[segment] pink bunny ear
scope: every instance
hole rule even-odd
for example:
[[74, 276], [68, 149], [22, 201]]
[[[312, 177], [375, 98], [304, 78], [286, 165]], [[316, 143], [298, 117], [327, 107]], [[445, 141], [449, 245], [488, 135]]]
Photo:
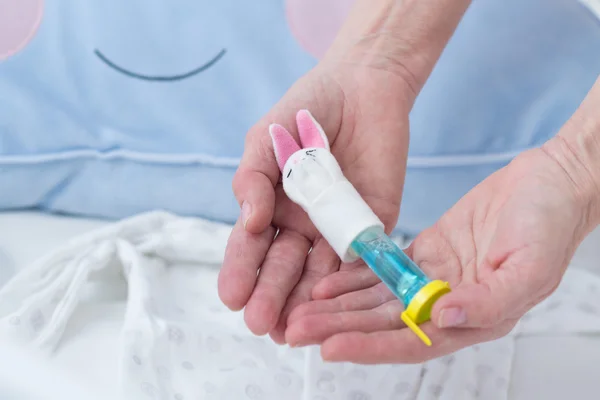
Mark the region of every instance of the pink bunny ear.
[[305, 110], [302, 110], [297, 113], [296, 119], [300, 138], [303, 148], [324, 148], [329, 150], [329, 141], [322, 128], [309, 111]]
[[269, 132], [271, 136], [273, 143], [276, 160], [281, 171], [283, 170], [287, 161], [296, 151], [300, 150], [300, 147], [291, 135], [283, 126], [276, 124], [272, 124], [269, 128]]

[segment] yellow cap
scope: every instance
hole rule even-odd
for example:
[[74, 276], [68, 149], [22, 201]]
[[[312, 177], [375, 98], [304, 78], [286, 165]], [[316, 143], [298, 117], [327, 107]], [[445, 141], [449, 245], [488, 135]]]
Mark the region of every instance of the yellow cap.
[[402, 320], [427, 346], [431, 346], [432, 343], [428, 336], [422, 331], [418, 325], [430, 320], [431, 314], [431, 310], [436, 301], [442, 296], [450, 292], [450, 287], [448, 283], [439, 280], [435, 280], [422, 287], [415, 295], [404, 311], [401, 315]]

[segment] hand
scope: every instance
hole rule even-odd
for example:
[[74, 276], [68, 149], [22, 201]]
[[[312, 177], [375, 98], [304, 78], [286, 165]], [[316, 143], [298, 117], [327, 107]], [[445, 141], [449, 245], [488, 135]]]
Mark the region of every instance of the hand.
[[245, 309], [245, 320], [251, 331], [259, 335], [269, 333], [276, 342], [283, 343], [287, 316], [296, 306], [311, 300], [311, 294], [320, 295], [312, 286], [331, 273], [349, 271], [353, 266], [341, 265], [335, 253], [319, 235], [301, 210], [287, 199], [279, 183], [279, 172], [267, 127], [272, 123], [278, 123], [297, 135], [294, 121], [297, 110], [308, 109], [323, 127], [329, 138], [332, 151], [347, 177], [373, 209], [389, 230], [395, 225], [398, 216], [404, 179], [408, 145], [408, 115], [417, 94], [423, 86], [471, 0], [440, 0], [401, 2], [393, 0], [353, 0], [353, 7], [324, 58], [315, 69], [294, 85], [278, 105], [249, 132], [240, 166], [234, 178], [233, 189], [242, 209], [241, 216], [231, 235], [219, 279], [219, 293], [223, 302], [233, 310]]
[[310, 300], [314, 285], [330, 273], [353, 269], [351, 265], [341, 265], [338, 257], [318, 233], [303, 211], [286, 197], [280, 183], [280, 172], [275, 159], [268, 128], [271, 123], [281, 124], [297, 137], [295, 117], [298, 110], [308, 109], [322, 125], [331, 144], [331, 150], [349, 179], [389, 229], [393, 229], [398, 217], [405, 171], [408, 143], [408, 115], [415, 93], [401, 76], [384, 68], [373, 68], [363, 63], [352, 63], [337, 61], [324, 61], [294, 86], [276, 107], [249, 132], [242, 161], [234, 179], [233, 188], [242, 210], [228, 243], [224, 262], [219, 278], [219, 293], [222, 300], [230, 309], [239, 310], [245, 307], [245, 321], [252, 332], [258, 335], [270, 333], [275, 342], [283, 343], [287, 317], [293, 308]]
[[364, 264], [351, 270], [331, 274], [316, 285], [313, 294], [316, 300], [298, 307], [289, 317], [286, 338], [290, 345], [322, 344], [321, 351], [325, 360], [361, 363], [409, 363], [420, 362], [450, 353], [467, 346], [505, 336], [525, 313], [555, 290], [576, 248], [594, 226], [590, 221], [589, 206], [575, 182], [546, 147], [525, 153], [478, 185], [441, 218], [438, 223], [418, 236], [406, 251], [429, 276], [450, 282], [453, 291], [439, 300], [432, 311], [432, 321], [422, 326], [433, 342], [433, 347], [425, 347], [414, 334], [403, 326], [400, 320], [402, 305]]

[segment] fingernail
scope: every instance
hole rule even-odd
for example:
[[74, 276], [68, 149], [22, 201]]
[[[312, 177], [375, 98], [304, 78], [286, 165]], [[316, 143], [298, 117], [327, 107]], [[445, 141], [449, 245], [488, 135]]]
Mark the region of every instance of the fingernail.
[[248, 203], [244, 201], [242, 205], [241, 212], [241, 216], [244, 226], [245, 230], [247, 225], [247, 224], [251, 217], [252, 209], [251, 205]]
[[440, 313], [438, 321], [438, 326], [441, 328], [446, 328], [455, 327], [464, 324], [467, 320], [467, 316], [465, 311], [461, 308], [454, 307], [452, 308], [443, 309]]

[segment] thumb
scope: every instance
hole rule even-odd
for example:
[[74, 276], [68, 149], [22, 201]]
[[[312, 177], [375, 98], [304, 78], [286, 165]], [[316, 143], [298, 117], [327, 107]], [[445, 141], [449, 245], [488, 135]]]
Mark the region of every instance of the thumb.
[[[274, 188], [279, 178], [279, 171], [273, 151], [269, 135], [250, 133], [247, 140], [244, 153], [239, 167], [234, 176], [232, 184], [234, 194], [241, 208], [241, 220], [246, 230], [251, 233], [261, 233], [270, 225], [273, 218], [275, 203], [275, 192]], [[266, 125], [263, 131], [267, 131]], [[257, 131], [262, 127], [258, 126]]]
[[487, 328], [495, 326], [509, 319], [515, 319], [524, 314], [528, 306], [533, 304], [532, 298], [537, 297], [537, 291], [532, 289], [537, 286], [531, 282], [516, 279], [516, 274], [512, 274], [508, 271], [500, 269], [490, 273], [489, 279], [476, 283], [462, 283], [438, 301], [433, 308], [431, 318], [435, 325], [441, 328]]

